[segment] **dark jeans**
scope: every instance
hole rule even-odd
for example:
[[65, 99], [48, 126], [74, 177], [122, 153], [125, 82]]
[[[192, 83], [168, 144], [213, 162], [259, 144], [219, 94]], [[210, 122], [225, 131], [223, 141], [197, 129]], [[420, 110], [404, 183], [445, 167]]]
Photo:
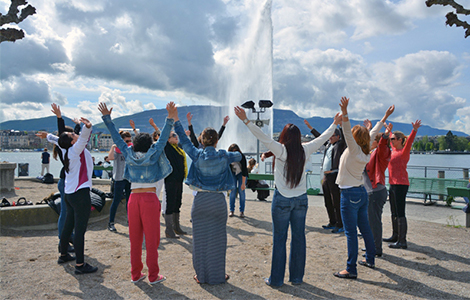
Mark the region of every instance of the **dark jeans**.
[[65, 203], [67, 206], [67, 213], [65, 222], [60, 239], [61, 251], [61, 255], [66, 255], [68, 247], [69, 239], [74, 229], [75, 229], [75, 234], [73, 239], [76, 257], [76, 264], [80, 264], [84, 263], [84, 238], [91, 209], [90, 189], [88, 188], [78, 189], [75, 193], [69, 194], [65, 194]]
[[179, 213], [182, 204], [183, 182], [184, 181], [175, 181], [165, 180], [166, 203], [166, 210], [165, 214], [168, 215], [175, 213]]
[[113, 201], [110, 209], [110, 213], [109, 222], [114, 222], [116, 213], [119, 205], [124, 195], [126, 199], [126, 211], [127, 209], [127, 204], [129, 199], [130, 193], [130, 189], [131, 185], [129, 181], [124, 179], [125, 180], [119, 181], [115, 181], [114, 184], [114, 190]]
[[308, 202], [307, 193], [296, 197], [289, 198], [282, 196], [276, 189], [273, 196], [271, 212], [272, 213], [273, 235], [273, 245], [271, 274], [269, 281], [270, 285], [277, 286], [283, 285], [286, 263], [286, 244], [288, 233], [289, 223], [291, 226], [291, 240], [289, 264], [289, 281], [293, 283], [301, 283], [305, 272], [306, 254], [306, 248], [305, 225], [306, 215], [308, 208]]
[[390, 207], [392, 214], [392, 216], [395, 216], [399, 218], [402, 217], [406, 217], [405, 211], [406, 205], [406, 197], [409, 186], [407, 185], [390, 185], [389, 200], [390, 198]]
[[357, 226], [359, 228], [364, 240], [366, 248], [366, 261], [371, 264], [375, 264], [375, 250], [374, 239], [369, 224], [367, 209], [368, 209], [368, 196], [364, 186], [341, 189], [341, 211], [345, 233], [347, 240], [348, 256], [346, 269], [350, 274], [357, 275], [357, 265], [358, 247]]
[[382, 247], [382, 237], [383, 233], [382, 218], [383, 208], [386, 202], [387, 198], [387, 190], [388, 189], [384, 188], [380, 190], [369, 194], [369, 199], [368, 212], [369, 222], [374, 239], [376, 254], [383, 254]]
[[338, 185], [335, 183], [337, 178], [338, 172], [333, 172], [335, 173], [325, 174], [323, 179], [322, 188], [323, 189], [325, 206], [326, 207], [329, 219], [329, 224], [334, 225], [339, 228], [343, 227], [341, 212], [340, 190]]

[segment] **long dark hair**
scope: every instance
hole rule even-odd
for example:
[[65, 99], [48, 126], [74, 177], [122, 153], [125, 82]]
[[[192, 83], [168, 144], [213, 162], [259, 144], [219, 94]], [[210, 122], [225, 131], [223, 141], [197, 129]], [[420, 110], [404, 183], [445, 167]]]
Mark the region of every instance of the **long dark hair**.
[[[54, 143], [53, 150], [53, 157], [56, 161], [57, 159], [58, 155], [60, 159], [62, 161], [63, 161], [62, 154], [61, 150]], [[73, 128], [69, 126], [65, 126], [65, 128], [64, 132], [74, 132], [74, 130]]]
[[287, 151], [287, 155], [286, 162], [284, 168], [284, 173], [286, 180], [287, 184], [290, 188], [294, 188], [298, 186], [302, 177], [305, 161], [305, 153], [301, 143], [301, 133], [298, 127], [293, 124], [289, 123], [284, 128], [280, 135], [279, 142], [284, 145]]
[[58, 143], [61, 148], [66, 149], [66, 151], [64, 159], [63, 158], [64, 167], [67, 173], [69, 172], [69, 164], [68, 151], [69, 149], [72, 145], [73, 138], [65, 132], [64, 132], [60, 134], [59, 138]]
[[238, 145], [234, 143], [235, 144], [231, 144], [228, 149], [229, 152], [238, 152], [243, 154]]

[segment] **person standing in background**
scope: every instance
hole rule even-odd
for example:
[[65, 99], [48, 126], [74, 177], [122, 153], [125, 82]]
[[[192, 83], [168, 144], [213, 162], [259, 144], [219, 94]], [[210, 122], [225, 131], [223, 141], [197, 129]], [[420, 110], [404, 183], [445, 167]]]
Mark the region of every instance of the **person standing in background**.
[[47, 148], [44, 148], [44, 151], [41, 156], [42, 164], [41, 172], [41, 176], [44, 176], [44, 171], [46, 168], [47, 172], [45, 173], [51, 173], [49, 172], [50, 160], [50, 155]]

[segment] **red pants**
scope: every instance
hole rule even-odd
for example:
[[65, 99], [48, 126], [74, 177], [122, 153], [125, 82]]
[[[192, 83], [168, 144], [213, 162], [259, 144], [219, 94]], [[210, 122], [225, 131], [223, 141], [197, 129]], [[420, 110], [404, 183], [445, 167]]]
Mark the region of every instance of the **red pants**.
[[146, 262], [149, 272], [148, 277], [150, 282], [157, 280], [159, 274], [158, 255], [158, 249], [160, 241], [160, 219], [161, 205], [155, 193], [131, 193], [128, 204], [128, 212], [129, 230], [130, 246], [131, 268], [132, 280], [139, 280], [143, 268], [142, 257], [142, 249], [143, 237], [145, 234], [147, 255]]

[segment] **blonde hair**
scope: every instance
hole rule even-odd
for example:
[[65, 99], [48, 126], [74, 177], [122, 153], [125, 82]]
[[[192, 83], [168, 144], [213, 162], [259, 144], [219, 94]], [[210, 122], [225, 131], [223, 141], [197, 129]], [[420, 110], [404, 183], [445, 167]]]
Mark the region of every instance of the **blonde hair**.
[[352, 128], [352, 133], [354, 138], [356, 142], [361, 148], [361, 149], [365, 155], [366, 153], [366, 155], [370, 153], [370, 137], [368, 129], [363, 126], [357, 125]]
[[403, 132], [399, 131], [396, 131], [392, 133], [394, 134], [396, 138], [402, 139], [402, 146], [404, 146], [408, 137], [409, 136], [406, 136]]

